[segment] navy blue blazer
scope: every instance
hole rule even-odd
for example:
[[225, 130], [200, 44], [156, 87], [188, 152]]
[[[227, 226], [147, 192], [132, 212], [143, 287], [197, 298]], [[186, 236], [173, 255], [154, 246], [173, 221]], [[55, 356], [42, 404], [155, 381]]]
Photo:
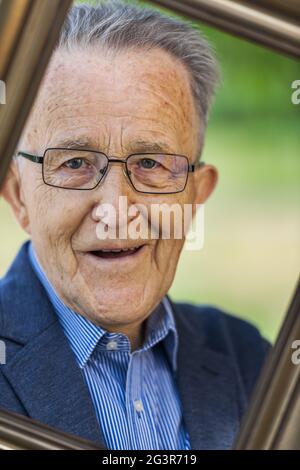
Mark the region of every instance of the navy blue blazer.
[[[28, 241], [22, 247], [5, 277], [0, 280], [0, 338], [6, 343], [6, 364], [0, 366], [0, 407], [28, 416], [46, 424], [104, 445], [87, 386], [56, 315], [44, 289], [33, 271], [28, 256]], [[227, 449], [231, 448], [257, 378], [270, 345], [252, 325], [210, 306], [173, 303], [174, 315], [179, 337], [177, 383], [185, 421], [190, 437], [192, 449]]]

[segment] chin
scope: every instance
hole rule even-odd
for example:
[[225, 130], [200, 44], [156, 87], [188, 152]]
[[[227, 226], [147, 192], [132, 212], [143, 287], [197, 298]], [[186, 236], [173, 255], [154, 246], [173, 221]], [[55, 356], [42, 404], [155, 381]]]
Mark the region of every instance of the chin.
[[142, 322], [144, 320], [144, 316], [141, 311], [137, 311], [134, 309], [120, 308], [112, 304], [111, 306], [107, 306], [105, 310], [101, 309], [97, 311], [93, 311], [89, 316], [85, 315], [85, 317], [95, 324], [107, 329], [116, 325], [127, 325], [138, 322]]
[[147, 312], [147, 307], [150, 303], [144, 298], [144, 292], [139, 292], [135, 289], [110, 289], [109, 292], [105, 289], [103, 289], [103, 294], [99, 295], [99, 289], [91, 301], [85, 302], [79, 302], [82, 304], [90, 307], [81, 307], [80, 310], [84, 316], [88, 316], [93, 321], [100, 321], [102, 320], [114, 323], [119, 323], [137, 321], [139, 317], [143, 317]]

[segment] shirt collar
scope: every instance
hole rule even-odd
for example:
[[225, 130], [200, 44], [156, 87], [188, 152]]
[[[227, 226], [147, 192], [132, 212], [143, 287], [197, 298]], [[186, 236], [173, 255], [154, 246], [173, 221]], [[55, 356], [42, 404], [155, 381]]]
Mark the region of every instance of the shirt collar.
[[[29, 245], [29, 258], [35, 272], [45, 289], [58, 317], [67, 338], [74, 353], [80, 368], [83, 368], [91, 357], [96, 347], [98, 351], [110, 340], [126, 336], [121, 334], [111, 333], [90, 321], [67, 306], [61, 300], [43, 270], [35, 252], [32, 242]], [[146, 350], [154, 347], [154, 345], [162, 341], [167, 355], [175, 374], [177, 367], [178, 335], [173, 314], [172, 307], [167, 297], [164, 297], [161, 303], [157, 306], [146, 320], [145, 336], [145, 340], [141, 350]]]

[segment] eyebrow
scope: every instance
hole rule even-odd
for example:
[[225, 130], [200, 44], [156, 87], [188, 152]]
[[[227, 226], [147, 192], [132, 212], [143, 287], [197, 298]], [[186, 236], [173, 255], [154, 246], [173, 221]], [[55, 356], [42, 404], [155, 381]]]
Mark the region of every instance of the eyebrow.
[[164, 153], [172, 153], [172, 151], [170, 147], [167, 143], [163, 142], [151, 142], [143, 140], [136, 140], [138, 141], [131, 142], [128, 147], [132, 153], [152, 152], [157, 153], [155, 152]]
[[[162, 153], [174, 153], [170, 147], [166, 142], [158, 142], [160, 141], [152, 142], [139, 139], [138, 140], [131, 142], [127, 145], [128, 151], [130, 153], [141, 153], [145, 152]], [[96, 148], [95, 143], [90, 139], [83, 137], [76, 138], [68, 138], [57, 141], [55, 145], [57, 147], [67, 148], [74, 149], [86, 149], [104, 151], [100, 148]]]
[[80, 138], [68, 138], [57, 141], [55, 145], [57, 147], [68, 148], [72, 149], [91, 148], [92, 150], [93, 145], [92, 141], [90, 139], [84, 138], [78, 137]]

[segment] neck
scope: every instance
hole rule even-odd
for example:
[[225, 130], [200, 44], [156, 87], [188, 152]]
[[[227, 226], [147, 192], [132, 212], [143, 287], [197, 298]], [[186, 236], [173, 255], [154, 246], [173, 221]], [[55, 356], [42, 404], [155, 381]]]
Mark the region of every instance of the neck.
[[132, 352], [142, 347], [144, 343], [145, 337], [145, 328], [146, 320], [142, 321], [144, 322], [134, 325], [118, 327], [107, 328], [107, 331], [116, 333], [120, 333], [125, 335], [128, 337], [130, 344], [131, 348], [131, 352]]

